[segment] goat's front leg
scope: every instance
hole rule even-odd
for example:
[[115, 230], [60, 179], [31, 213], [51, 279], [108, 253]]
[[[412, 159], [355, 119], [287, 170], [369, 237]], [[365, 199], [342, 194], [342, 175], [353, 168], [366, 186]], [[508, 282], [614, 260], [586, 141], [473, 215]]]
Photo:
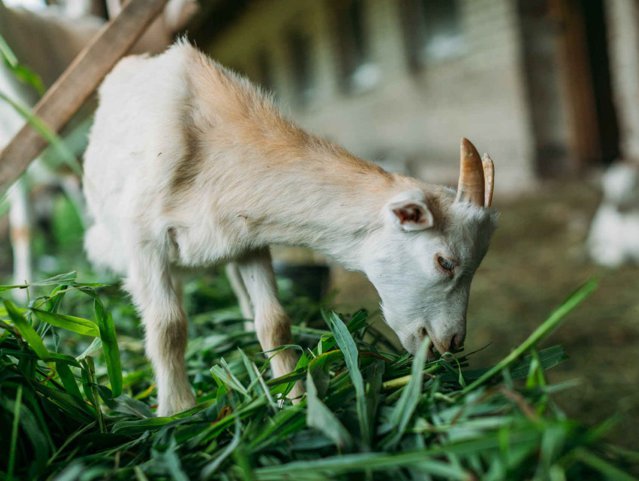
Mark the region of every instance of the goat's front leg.
[[141, 246], [133, 252], [126, 286], [138, 308], [145, 326], [145, 342], [146, 352], [153, 365], [157, 387], [158, 407], [157, 412], [158, 416], [167, 416], [191, 407], [196, 403], [188, 381], [184, 357], [187, 341], [187, 320], [182, 306], [179, 288], [172, 277], [168, 263], [162, 256], [161, 250]]
[[[292, 342], [290, 320], [277, 299], [277, 290], [271, 260], [270, 252], [267, 247], [236, 262], [244, 284], [252, 302], [255, 328], [261, 346], [264, 351], [270, 351], [281, 346]], [[270, 357], [270, 363], [274, 377], [279, 377], [293, 371], [296, 365], [298, 356], [292, 349], [285, 349], [275, 353], [267, 353]], [[289, 394], [289, 398], [296, 398], [302, 395], [303, 389], [301, 382], [297, 382], [294, 388]]]

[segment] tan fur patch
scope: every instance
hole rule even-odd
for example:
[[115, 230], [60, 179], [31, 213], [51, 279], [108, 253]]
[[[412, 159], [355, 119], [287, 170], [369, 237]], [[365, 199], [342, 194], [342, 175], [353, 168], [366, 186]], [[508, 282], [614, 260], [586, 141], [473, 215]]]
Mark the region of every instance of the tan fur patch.
[[[199, 52], [192, 50], [190, 54], [193, 60], [188, 73], [189, 97], [185, 99], [182, 126], [185, 154], [174, 169], [171, 187], [174, 193], [185, 192], [205, 168], [204, 163], [207, 155], [206, 144], [219, 145], [221, 140], [231, 146], [246, 146], [262, 154], [274, 168], [284, 164], [302, 159], [308, 159], [308, 169], [322, 171], [328, 168], [335, 178], [344, 181], [360, 177], [375, 178], [382, 179], [381, 191], [391, 184], [394, 176], [377, 165], [359, 158], [334, 143], [306, 132], [281, 115], [271, 98], [243, 77], [214, 62]], [[316, 162], [324, 162], [328, 165], [319, 166]]]

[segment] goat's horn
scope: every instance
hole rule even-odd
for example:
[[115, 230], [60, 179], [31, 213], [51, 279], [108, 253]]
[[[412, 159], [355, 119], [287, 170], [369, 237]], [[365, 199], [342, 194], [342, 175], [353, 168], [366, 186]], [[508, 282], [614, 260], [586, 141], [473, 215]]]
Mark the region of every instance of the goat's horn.
[[485, 182], [484, 207], [489, 208], [492, 204], [494, 188], [494, 164], [492, 160], [486, 152], [482, 158], [483, 171], [484, 175]]
[[485, 200], [485, 191], [484, 170], [480, 156], [473, 144], [467, 138], [462, 138], [460, 148], [460, 172], [456, 201], [470, 202], [483, 208]]

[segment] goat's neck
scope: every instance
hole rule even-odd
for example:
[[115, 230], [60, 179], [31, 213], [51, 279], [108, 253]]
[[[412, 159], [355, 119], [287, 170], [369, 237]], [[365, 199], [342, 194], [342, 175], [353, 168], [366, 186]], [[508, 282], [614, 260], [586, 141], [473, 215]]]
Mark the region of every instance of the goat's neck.
[[[384, 171], [375, 165], [356, 158], [341, 149], [328, 150], [324, 146], [318, 149], [306, 148], [298, 152], [294, 149], [269, 168], [269, 162], [258, 162], [262, 170], [259, 174], [260, 189], [256, 198], [261, 200], [251, 209], [256, 219], [255, 227], [258, 238], [269, 244], [302, 245], [326, 254], [350, 269], [362, 270], [361, 259], [369, 237], [383, 227], [383, 206], [398, 188], [398, 177]], [[266, 196], [258, 195], [261, 189], [271, 190]]]
[[[376, 165], [357, 158], [338, 146], [308, 134], [281, 116], [271, 102], [243, 80], [201, 59], [193, 62], [192, 67], [203, 71], [190, 77], [198, 99], [205, 99], [194, 104], [191, 114], [196, 136], [203, 134], [203, 142], [209, 143], [208, 152], [213, 152], [205, 178], [218, 180], [212, 186], [212, 196], [221, 202], [218, 211], [227, 213], [231, 222], [237, 218], [244, 219], [248, 236], [259, 244], [303, 245], [324, 253], [350, 268], [360, 270], [364, 246], [370, 236], [383, 227], [383, 206], [402, 186], [416, 181], [388, 173]], [[237, 206], [229, 211], [229, 204]]]

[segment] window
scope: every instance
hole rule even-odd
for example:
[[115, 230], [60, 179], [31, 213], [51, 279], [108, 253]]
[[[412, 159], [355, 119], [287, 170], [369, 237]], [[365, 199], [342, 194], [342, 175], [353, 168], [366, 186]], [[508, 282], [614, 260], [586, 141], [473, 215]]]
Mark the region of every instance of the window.
[[338, 0], [332, 3], [335, 14], [335, 23], [340, 66], [341, 84], [344, 90], [350, 91], [365, 90], [376, 84], [379, 79], [379, 69], [370, 59], [369, 45], [367, 39], [365, 7], [364, 0]]
[[430, 61], [435, 61], [458, 56], [464, 51], [464, 40], [461, 27], [458, 0], [403, 0], [403, 13], [406, 30], [407, 49], [411, 66], [418, 67]]
[[297, 104], [301, 106], [307, 105], [314, 95], [314, 82], [312, 64], [312, 44], [310, 36], [306, 33], [300, 30], [291, 30], [287, 36], [287, 44], [290, 62], [294, 93]]

